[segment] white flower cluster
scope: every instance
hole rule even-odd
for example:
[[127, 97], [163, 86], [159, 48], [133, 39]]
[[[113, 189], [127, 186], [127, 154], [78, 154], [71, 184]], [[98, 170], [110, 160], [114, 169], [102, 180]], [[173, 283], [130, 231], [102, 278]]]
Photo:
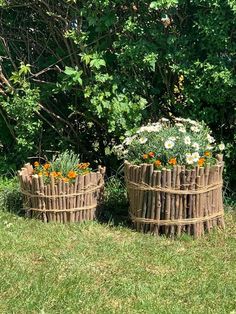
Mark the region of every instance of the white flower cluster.
[[193, 164], [199, 160], [200, 156], [198, 152], [195, 152], [191, 154], [189, 153], [186, 154], [186, 163], [190, 165]]
[[157, 132], [161, 130], [162, 128], [162, 124], [159, 122], [154, 123], [150, 124], [150, 123], [145, 126], [141, 126], [136, 132], [138, 134], [142, 133], [143, 132], [149, 132], [147, 133], [153, 132]]

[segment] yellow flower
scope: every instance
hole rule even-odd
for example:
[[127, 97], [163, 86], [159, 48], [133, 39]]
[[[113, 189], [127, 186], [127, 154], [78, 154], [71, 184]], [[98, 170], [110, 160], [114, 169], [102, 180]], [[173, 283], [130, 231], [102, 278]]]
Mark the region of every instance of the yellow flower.
[[35, 161], [34, 163], [34, 167], [39, 167], [40, 165], [38, 161]]

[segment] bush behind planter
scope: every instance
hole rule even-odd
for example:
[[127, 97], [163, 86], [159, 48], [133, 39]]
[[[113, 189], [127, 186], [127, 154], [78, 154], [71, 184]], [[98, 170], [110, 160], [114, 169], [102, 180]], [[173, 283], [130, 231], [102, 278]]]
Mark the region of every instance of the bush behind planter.
[[171, 169], [154, 170], [153, 165], [149, 164], [133, 165], [125, 161], [125, 175], [130, 205], [130, 215], [135, 227], [137, 231], [150, 232], [156, 235], [162, 234], [179, 236], [184, 232], [198, 237], [209, 231], [216, 226], [224, 227], [223, 210], [222, 185], [222, 175], [224, 163], [219, 157], [218, 163], [212, 166], [208, 165], [201, 167], [197, 166], [190, 170], [186, 169], [185, 166], [175, 166]]
[[97, 213], [98, 207], [102, 199], [104, 184], [105, 167], [99, 167], [97, 172], [91, 172], [85, 175], [80, 175], [76, 177], [75, 182], [71, 183], [65, 182], [60, 179], [56, 180], [51, 174], [49, 184], [45, 184], [42, 176], [33, 174], [33, 168], [30, 164], [26, 164], [18, 173], [23, 199], [24, 208], [26, 212], [27, 216], [40, 219], [45, 222], [53, 221], [66, 223], [67, 222], [76, 222], [94, 219]]

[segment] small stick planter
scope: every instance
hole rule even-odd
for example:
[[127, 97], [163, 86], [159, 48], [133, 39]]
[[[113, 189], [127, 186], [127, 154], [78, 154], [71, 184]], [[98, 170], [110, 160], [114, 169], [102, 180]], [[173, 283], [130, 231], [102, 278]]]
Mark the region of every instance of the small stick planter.
[[205, 232], [209, 232], [212, 228], [218, 226], [224, 228], [222, 189], [222, 175], [224, 164], [221, 156], [217, 156], [217, 164], [213, 166], [207, 165], [204, 167], [195, 166], [192, 170], [187, 169], [183, 166], [176, 165], [171, 169], [154, 170], [153, 165], [149, 164], [134, 165], [126, 161], [124, 168], [130, 206], [130, 216], [137, 231], [150, 232], [156, 235], [164, 234], [170, 236], [180, 236], [183, 232], [192, 235], [196, 238], [202, 236]]
[[45, 184], [41, 175], [33, 174], [33, 168], [30, 164], [26, 164], [18, 173], [20, 183], [21, 191], [23, 195], [23, 205], [28, 217], [41, 219], [44, 222], [50, 222], [50, 221], [63, 223], [74, 222], [80, 222], [95, 219], [99, 205], [102, 199], [104, 187], [104, 182], [105, 168], [100, 166], [97, 172], [91, 172], [85, 175], [80, 175], [76, 177], [75, 182], [71, 183], [65, 182], [60, 179], [55, 180], [54, 176], [50, 176], [50, 184]]

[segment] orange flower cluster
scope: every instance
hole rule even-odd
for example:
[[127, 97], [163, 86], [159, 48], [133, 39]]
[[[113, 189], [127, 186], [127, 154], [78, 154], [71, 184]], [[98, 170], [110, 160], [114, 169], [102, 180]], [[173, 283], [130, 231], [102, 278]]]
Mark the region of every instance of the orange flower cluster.
[[60, 179], [65, 182], [69, 182], [74, 180], [78, 175], [84, 175], [90, 172], [92, 170], [89, 168], [90, 164], [91, 163], [82, 163], [78, 164], [78, 170], [71, 170], [67, 173], [63, 174], [62, 171], [50, 171], [50, 167], [51, 169], [53, 168], [50, 163], [46, 163], [43, 165], [42, 165], [37, 161], [33, 163], [34, 167], [34, 173], [40, 175], [38, 176], [43, 176], [46, 178], [53, 177], [57, 179]]

